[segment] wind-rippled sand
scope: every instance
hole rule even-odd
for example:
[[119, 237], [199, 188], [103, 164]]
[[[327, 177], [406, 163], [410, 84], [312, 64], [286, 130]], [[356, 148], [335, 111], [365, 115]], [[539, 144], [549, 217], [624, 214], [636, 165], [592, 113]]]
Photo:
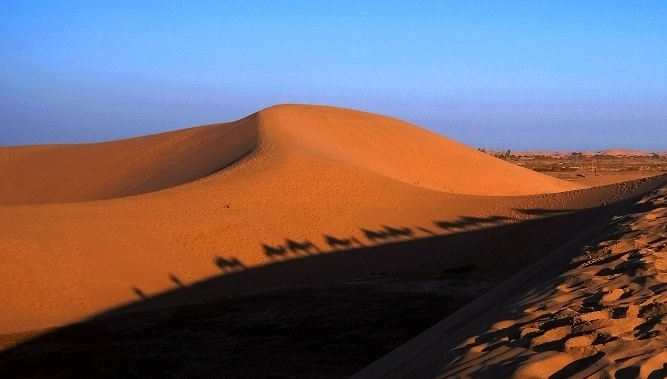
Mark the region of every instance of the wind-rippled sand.
[[[611, 223], [597, 226], [587, 237], [588, 244], [579, 249], [565, 248], [530, 267], [367, 368], [354, 377], [432, 378], [667, 378], [667, 330], [667, 188], [664, 184], [611, 218]], [[463, 315], [468, 316], [464, 323], [460, 320]]]

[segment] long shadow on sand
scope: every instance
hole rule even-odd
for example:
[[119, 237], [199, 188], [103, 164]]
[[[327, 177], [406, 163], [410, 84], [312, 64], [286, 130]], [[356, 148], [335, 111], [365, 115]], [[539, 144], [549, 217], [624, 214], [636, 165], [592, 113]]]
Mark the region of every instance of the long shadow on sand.
[[[279, 258], [267, 266], [248, 268], [236, 258], [213, 255], [212, 262], [224, 273], [217, 277], [119, 307], [79, 323], [55, 329], [0, 352], [0, 377], [132, 377], [169, 376], [204, 377], [341, 378], [349, 376], [488, 290], [492, 285], [511, 276], [565, 243], [590, 226], [610, 220], [615, 213], [634, 200], [628, 200], [614, 204], [521, 222], [497, 224], [502, 218], [467, 219], [456, 225], [437, 221], [416, 229], [451, 233], [415, 239], [409, 227], [383, 226], [382, 230], [362, 230], [368, 242], [364, 245], [352, 237], [336, 237], [324, 232], [324, 240], [332, 250], [323, 254], [312, 242], [286, 235], [285, 246], [276, 247], [258, 242], [258, 249]], [[478, 226], [475, 230], [460, 232], [451, 229]], [[299, 258], [283, 259], [287, 254], [296, 254]]]

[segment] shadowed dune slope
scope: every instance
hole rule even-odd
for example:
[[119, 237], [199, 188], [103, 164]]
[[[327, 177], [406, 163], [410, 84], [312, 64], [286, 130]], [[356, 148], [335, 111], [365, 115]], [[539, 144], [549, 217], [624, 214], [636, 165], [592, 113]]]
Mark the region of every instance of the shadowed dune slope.
[[256, 114], [235, 122], [209, 125], [147, 136], [100, 143], [67, 145], [43, 145], [0, 148], [0, 204], [41, 204], [89, 201], [129, 196], [160, 190], [192, 181], [210, 174], [232, 163], [251, 151], [257, 144], [258, 136]]
[[[73, 146], [33, 146], [4, 149], [4, 183], [14, 183], [5, 178], [24, 175], [27, 184], [1, 185], [15, 201], [35, 204], [0, 205], [0, 334], [60, 325], [85, 318], [113, 308], [237, 270], [245, 270], [307, 256], [418, 239], [541, 218], [552, 212], [591, 208], [632, 195], [641, 188], [633, 183], [579, 190], [577, 185], [528, 171], [402, 121], [361, 112], [320, 106], [285, 105], [268, 108], [240, 121], [115, 142]], [[385, 259], [353, 266], [341, 261], [330, 278], [347, 279], [370, 272], [421, 274], [465, 265], [466, 258], [453, 249], [432, 254], [437, 264], [425, 260], [407, 270], [404, 259]], [[504, 277], [515, 264], [507, 257], [494, 256], [486, 259], [481, 251], [476, 265], [490, 276]], [[284, 285], [312, 284], [318, 277], [305, 275], [298, 278], [285, 278]], [[95, 156], [100, 148], [99, 165], [86, 165], [84, 150]], [[252, 290], [280, 286], [281, 279], [265, 285], [259, 277]], [[526, 264], [537, 258], [529, 254], [514, 258]], [[61, 159], [50, 171], [42, 167]], [[106, 175], [100, 167], [119, 170]], [[99, 201], [68, 201], [107, 198]]]

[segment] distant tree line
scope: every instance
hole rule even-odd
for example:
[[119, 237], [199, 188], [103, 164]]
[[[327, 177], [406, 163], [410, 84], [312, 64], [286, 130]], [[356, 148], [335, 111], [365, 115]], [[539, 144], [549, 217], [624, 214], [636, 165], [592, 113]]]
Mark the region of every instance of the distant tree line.
[[[507, 149], [509, 150], [498, 152], [488, 152], [492, 155], [497, 158], [498, 158], [506, 160], [511, 158], [511, 150]], [[487, 150], [483, 148], [478, 148], [478, 152], [479, 151], [483, 153], [487, 153]]]

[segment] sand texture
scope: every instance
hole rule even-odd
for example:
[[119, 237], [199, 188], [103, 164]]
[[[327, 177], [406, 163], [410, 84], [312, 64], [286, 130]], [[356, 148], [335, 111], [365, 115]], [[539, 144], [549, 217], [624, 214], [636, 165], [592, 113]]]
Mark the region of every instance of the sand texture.
[[[500, 201], [466, 195], [519, 195], [575, 189], [581, 186], [524, 170], [407, 123], [382, 116], [334, 108], [310, 106], [276, 106], [233, 123], [213, 125], [140, 138], [89, 145], [15, 147], [2, 149], [2, 190], [6, 205], [0, 207], [1, 285], [3, 289], [0, 333], [44, 327], [80, 319], [102, 310], [223, 273], [301, 256], [349, 247], [431, 235], [434, 221], [476, 217], [485, 222], [484, 217], [497, 216], [497, 220], [526, 217], [513, 209], [532, 200], [508, 196]], [[223, 170], [215, 171], [245, 155], [243, 159]], [[162, 189], [134, 196], [126, 195]]]
[[[0, 334], [31, 337], [36, 331], [107, 315], [218, 301], [233, 295], [382, 276], [428, 276], [451, 272], [469, 272], [495, 282], [511, 277], [568, 241], [570, 237], [601, 223], [628, 200], [653, 188], [665, 178], [653, 177], [593, 188], [530, 171], [400, 120], [362, 112], [322, 106], [282, 105], [265, 109], [238, 121], [118, 141], [81, 145], [27, 146], [0, 148]], [[503, 318], [493, 322], [493, 329], [480, 321], [467, 338], [480, 337], [452, 349], [461, 356], [453, 364], [436, 345], [430, 354], [443, 355], [422, 365], [438, 372], [483, 373], [472, 360], [489, 352], [489, 364], [517, 355], [517, 362], [548, 358], [554, 373], [579, 359], [616, 353], [593, 347], [609, 332], [610, 343], [639, 327], [650, 341], [659, 341], [661, 328], [640, 326], [661, 316], [661, 304], [649, 309], [648, 303], [626, 310], [626, 321], [616, 322], [628, 296], [659, 289], [660, 273], [644, 282], [623, 283], [624, 262], [640, 262], [647, 274], [661, 265], [649, 266], [651, 254], [609, 248], [616, 260], [610, 262], [608, 276], [592, 275], [582, 283], [550, 288], [564, 294], [530, 293], [515, 321], [498, 308]], [[524, 354], [501, 340], [508, 333], [523, 333]], [[531, 346], [557, 346], [565, 338], [568, 346], [540, 359]], [[586, 333], [573, 330], [582, 316], [595, 325]], [[599, 263], [575, 267], [571, 270], [603, 270]], [[419, 356], [416, 348], [395, 362]], [[572, 307], [573, 314], [553, 311], [560, 306]], [[592, 259], [606, 249], [589, 249]], [[619, 304], [604, 315], [604, 304]], [[658, 242], [641, 239], [648, 246]]]
[[211, 174], [232, 163], [256, 148], [258, 137], [256, 115], [241, 120], [225, 124], [210, 125], [154, 135], [101, 143], [72, 145], [43, 145], [0, 148], [0, 204], [38, 204], [80, 202], [130, 196], [150, 192], [183, 184]]
[[667, 231], [664, 226], [667, 215], [667, 186], [663, 185], [612, 217], [611, 222], [597, 225], [578, 238], [586, 244], [571, 243], [523, 271], [359, 373], [354, 378], [388, 377], [395, 378], [662, 378], [667, 377], [667, 362], [665, 324], [667, 313], [667, 263]]

